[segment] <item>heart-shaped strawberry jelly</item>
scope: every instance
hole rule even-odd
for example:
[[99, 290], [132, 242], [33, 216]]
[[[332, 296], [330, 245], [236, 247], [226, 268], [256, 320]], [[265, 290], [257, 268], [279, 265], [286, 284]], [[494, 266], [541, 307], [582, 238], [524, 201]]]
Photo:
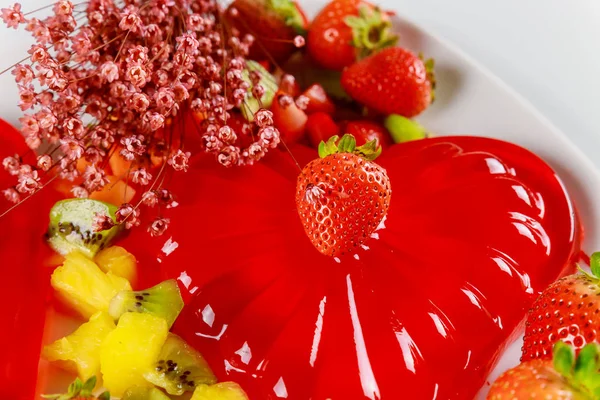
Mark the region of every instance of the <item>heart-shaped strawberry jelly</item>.
[[[472, 399], [515, 331], [538, 292], [572, 267], [573, 255], [579, 250], [580, 230], [575, 211], [559, 179], [542, 160], [520, 147], [496, 140], [468, 137], [427, 139], [391, 147], [377, 161], [388, 170], [392, 188], [391, 206], [384, 226], [355, 254], [337, 261], [318, 252], [306, 237], [295, 208], [294, 197], [298, 170], [286, 153], [273, 154], [253, 167], [225, 170], [206, 158], [197, 161], [189, 172], [175, 176], [171, 186], [179, 196], [180, 207], [165, 212], [172, 225], [165, 236], [153, 240], [141, 229], [132, 232], [124, 245], [140, 258], [141, 274], [159, 270], [162, 278], [177, 277], [191, 296], [174, 329], [206, 356], [219, 378], [240, 382], [252, 399], [333, 400], [374, 399]], [[317, 155], [315, 151], [299, 147], [292, 150], [302, 166]]]

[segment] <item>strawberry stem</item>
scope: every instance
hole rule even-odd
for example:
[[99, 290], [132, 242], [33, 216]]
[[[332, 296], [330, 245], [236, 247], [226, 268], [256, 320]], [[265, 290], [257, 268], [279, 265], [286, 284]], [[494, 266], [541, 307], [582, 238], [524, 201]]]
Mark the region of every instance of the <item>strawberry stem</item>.
[[318, 147], [318, 153], [321, 159], [330, 155], [342, 153], [350, 153], [358, 155], [370, 161], [374, 160], [381, 154], [382, 150], [381, 146], [378, 146], [378, 141], [375, 139], [366, 143], [362, 146], [356, 147], [356, 140], [352, 134], [345, 134], [340, 140], [337, 135], [330, 138], [327, 142], [321, 141]]
[[591, 255], [590, 260], [590, 268], [592, 273], [596, 278], [600, 278], [600, 252], [596, 252]]
[[349, 16], [344, 19], [345, 24], [351, 28], [353, 37], [352, 41], [352, 45], [358, 49], [358, 58], [362, 59], [379, 50], [396, 44], [398, 37], [390, 32], [392, 25], [388, 16], [377, 7], [373, 8], [364, 4], [359, 7], [359, 16]]

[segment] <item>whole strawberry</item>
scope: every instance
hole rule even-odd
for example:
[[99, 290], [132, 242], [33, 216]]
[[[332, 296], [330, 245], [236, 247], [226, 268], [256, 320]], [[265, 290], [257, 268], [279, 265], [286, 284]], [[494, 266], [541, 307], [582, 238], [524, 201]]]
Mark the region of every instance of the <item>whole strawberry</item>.
[[358, 102], [371, 109], [384, 115], [397, 114], [410, 118], [419, 114], [427, 108], [433, 100], [435, 83], [433, 72], [433, 60], [424, 61], [408, 50], [398, 47], [392, 47], [380, 51], [354, 64], [343, 71], [341, 81], [342, 86], [349, 96]]
[[228, 8], [226, 12], [227, 19], [242, 33], [250, 33], [255, 37], [255, 41], [250, 50], [250, 58], [257, 60], [272, 60], [278, 62], [283, 62], [295, 51], [294, 38], [299, 35], [304, 35], [308, 26], [308, 21], [303, 11], [295, 1], [287, 0], [235, 0]]
[[487, 400], [540, 399], [577, 400], [600, 399], [600, 346], [596, 343], [586, 345], [575, 359], [573, 348], [562, 342], [557, 342], [554, 348], [554, 360], [533, 360], [525, 362], [501, 375], [493, 384], [488, 394]]
[[397, 37], [391, 33], [391, 24], [388, 15], [365, 1], [359, 0], [334, 0], [325, 6], [312, 22], [308, 35], [307, 50], [316, 63], [325, 68], [335, 70], [340, 70], [352, 64], [357, 60], [385, 47], [395, 44]]
[[354, 252], [357, 248], [365, 243], [378, 228], [388, 212], [391, 196], [391, 188], [389, 179], [385, 170], [372, 161], [381, 153], [381, 148], [376, 147], [375, 140], [357, 148], [354, 136], [345, 134], [339, 142], [337, 136], [332, 137], [327, 143], [322, 142], [319, 147], [319, 158], [308, 163], [303, 169], [297, 181], [296, 196], [297, 210], [306, 233], [313, 244], [322, 254], [335, 257]]
[[377, 140], [377, 145], [382, 147], [384, 150], [392, 144], [392, 142], [390, 134], [385, 127], [377, 122], [368, 120], [358, 120], [354, 121], [350, 121], [342, 125], [342, 130], [343, 132], [354, 136], [357, 140], [358, 144], [366, 143], [373, 140]]
[[574, 345], [576, 349], [582, 348], [585, 344], [600, 340], [600, 278], [600, 251], [592, 255], [590, 263], [592, 274], [582, 272], [565, 277], [557, 281], [544, 290], [534, 303], [528, 313], [521, 359], [525, 360], [550, 358], [553, 344], [560, 340]]

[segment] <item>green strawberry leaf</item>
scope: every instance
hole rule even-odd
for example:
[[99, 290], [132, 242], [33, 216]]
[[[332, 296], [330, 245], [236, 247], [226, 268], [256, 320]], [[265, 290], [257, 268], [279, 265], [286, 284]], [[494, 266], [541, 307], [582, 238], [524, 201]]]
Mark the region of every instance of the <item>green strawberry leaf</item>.
[[595, 278], [600, 278], [600, 252], [595, 252], [591, 255], [590, 260], [590, 267], [591, 271]]
[[573, 373], [573, 369], [575, 362], [574, 352], [571, 346], [559, 340], [553, 347], [553, 365], [555, 370], [560, 373], [563, 377], [567, 378], [571, 377]]
[[575, 381], [586, 387], [588, 387], [600, 378], [599, 372], [600, 366], [600, 346], [595, 343], [589, 343], [581, 349], [575, 362], [574, 373]]
[[349, 134], [345, 134], [339, 142], [338, 145], [338, 152], [345, 153], [353, 153], [356, 147], [356, 142], [355, 137]]
[[79, 394], [84, 397], [88, 397], [91, 396], [97, 382], [96, 376], [92, 376], [83, 384]]
[[105, 391], [97, 397], [97, 400], [111, 400], [111, 397], [109, 392], [107, 391]]
[[382, 147], [378, 145], [377, 139], [375, 139], [355, 149], [355, 153], [360, 155], [364, 158], [370, 161], [374, 160], [381, 155], [382, 151]]
[[292, 27], [296, 32], [298, 34], [303, 36], [306, 35], [305, 22], [303, 17], [297, 6], [293, 1], [289, 0], [270, 0], [270, 5], [273, 10], [282, 17], [287, 25]]
[[318, 154], [321, 159], [333, 154], [344, 153], [352, 153], [360, 156], [370, 161], [374, 160], [381, 154], [382, 150], [381, 146], [378, 146], [377, 140], [373, 140], [364, 144], [363, 146], [356, 147], [356, 140], [352, 134], [346, 134], [339, 140], [339, 136], [333, 136], [326, 142], [321, 141], [318, 147]]
[[391, 32], [392, 25], [389, 17], [378, 8], [363, 4], [359, 8], [359, 16], [348, 16], [344, 19], [344, 23], [352, 29], [352, 40], [351, 44], [359, 50], [358, 58], [362, 59], [381, 49], [395, 45], [399, 38]]

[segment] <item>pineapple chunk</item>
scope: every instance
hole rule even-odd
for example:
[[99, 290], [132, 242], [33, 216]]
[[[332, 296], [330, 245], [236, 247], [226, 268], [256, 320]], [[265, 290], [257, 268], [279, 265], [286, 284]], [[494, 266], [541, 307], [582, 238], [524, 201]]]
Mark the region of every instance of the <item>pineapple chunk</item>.
[[111, 272], [113, 275], [127, 279], [132, 284], [136, 281], [137, 275], [137, 262], [135, 256], [123, 248], [118, 246], [112, 246], [101, 251], [97, 254], [94, 260], [101, 270], [106, 273]]
[[247, 395], [239, 385], [233, 382], [223, 382], [212, 385], [199, 385], [195, 390], [191, 399], [189, 400], [249, 400]]
[[134, 386], [126, 390], [121, 399], [122, 400], [170, 400], [170, 398], [160, 390], [154, 387], [148, 387]]
[[61, 298], [86, 318], [88, 318], [98, 311], [107, 311], [111, 300], [120, 290], [131, 290], [131, 285], [126, 279], [114, 275], [110, 272], [105, 275], [94, 262], [81, 253], [77, 252], [73, 252], [66, 255], [64, 264], [60, 267], [56, 268], [52, 275], [51, 280], [52, 287], [59, 292]]
[[105, 387], [114, 396], [120, 397], [125, 390], [132, 386], [147, 386], [151, 385], [143, 378], [143, 373], [152, 367], [157, 360], [168, 333], [168, 323], [163, 319], [152, 315], [139, 313], [125, 313], [120, 317], [116, 329], [109, 333], [102, 345], [100, 351], [101, 369]]
[[80, 378], [85, 381], [94, 376], [100, 377], [100, 346], [110, 331], [115, 330], [115, 324], [112, 318], [105, 312], [97, 312], [85, 323], [80, 326], [75, 332], [44, 347], [42, 356], [49, 361], [58, 361], [66, 369], [77, 373]]

